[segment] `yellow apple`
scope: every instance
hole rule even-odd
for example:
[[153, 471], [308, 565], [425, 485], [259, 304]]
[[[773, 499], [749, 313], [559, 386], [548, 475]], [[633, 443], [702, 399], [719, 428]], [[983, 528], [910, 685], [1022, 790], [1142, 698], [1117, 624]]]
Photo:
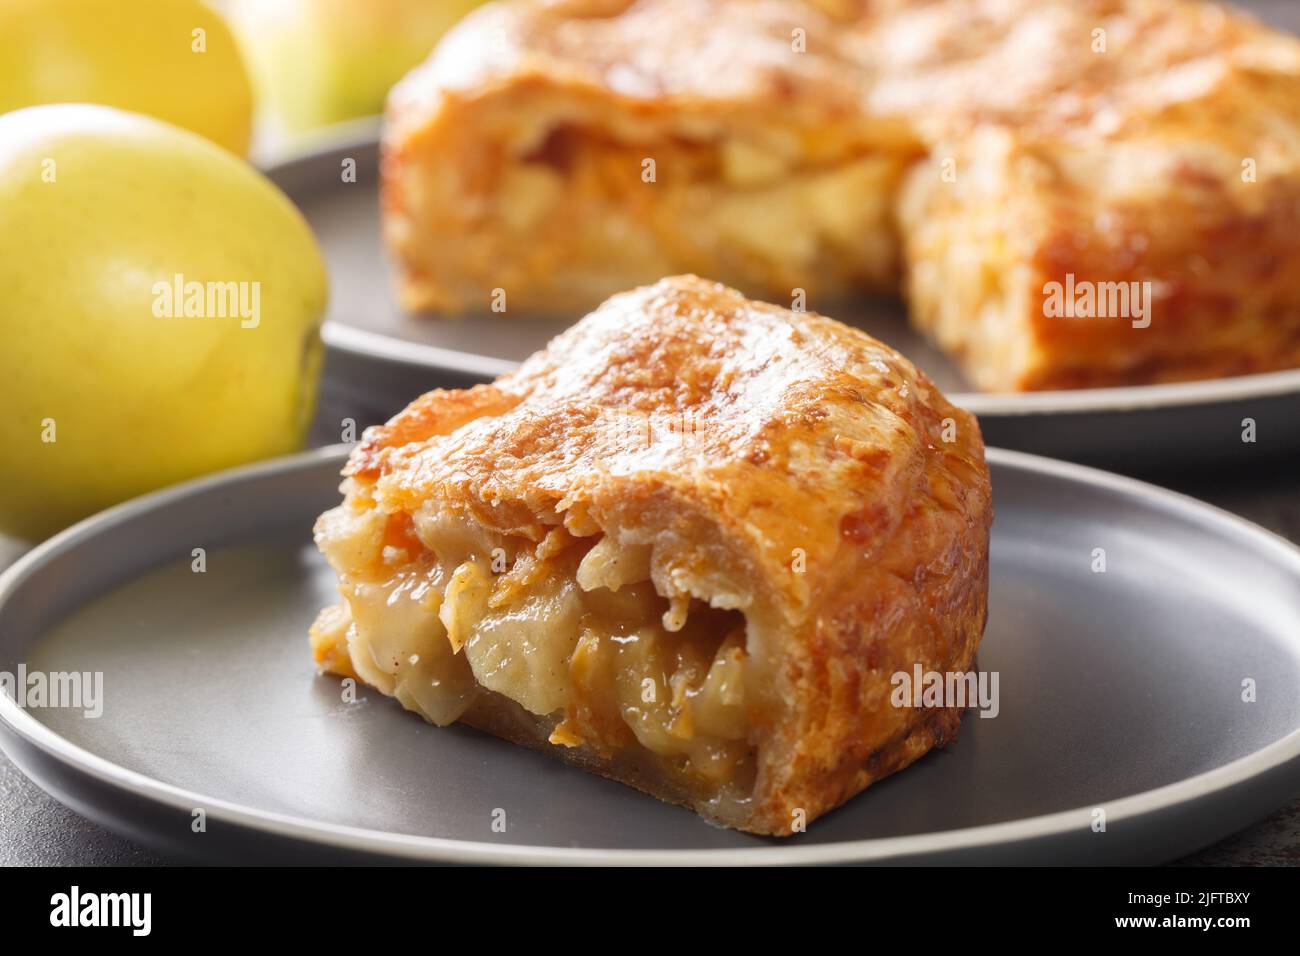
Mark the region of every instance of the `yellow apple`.
[[97, 103], [144, 113], [197, 132], [243, 156], [248, 150], [252, 120], [252, 88], [233, 34], [218, 14], [198, 0], [0, 0], [0, 113], [31, 105], [65, 102]]
[[141, 115], [93, 105], [50, 105], [0, 114], [0, 530], [26, 537], [41, 537], [103, 507], [169, 483], [300, 448], [312, 413], [321, 359], [319, 327], [329, 291], [323, 259], [310, 228], [291, 202], [250, 165], [198, 135]]
[[425, 58], [445, 32], [468, 11], [484, 0], [237, 0], [232, 6], [232, 21], [249, 56], [260, 99], [270, 105], [281, 125], [289, 132], [302, 132], [322, 125], [381, 112], [388, 89], [409, 70]]

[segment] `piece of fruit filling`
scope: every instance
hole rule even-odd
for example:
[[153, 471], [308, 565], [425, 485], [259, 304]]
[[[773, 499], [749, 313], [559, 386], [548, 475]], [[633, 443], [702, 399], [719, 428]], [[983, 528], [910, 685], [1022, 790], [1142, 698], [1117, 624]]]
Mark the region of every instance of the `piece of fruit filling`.
[[325, 670], [354, 674], [439, 726], [453, 723], [487, 691], [509, 699], [537, 718], [550, 721], [549, 743], [565, 747], [587, 746], [606, 757], [638, 747], [649, 753], [660, 767], [692, 791], [742, 796], [752, 789], [755, 760], [745, 702], [745, 621], [739, 611], [717, 609], [698, 599], [665, 599], [651, 581], [651, 545], [621, 544], [607, 536], [576, 537], [557, 525], [540, 541], [497, 535], [465, 517], [423, 509], [414, 515], [390, 514], [350, 501], [321, 517], [316, 538], [339, 574], [343, 605], [325, 609], [312, 630], [316, 655]]

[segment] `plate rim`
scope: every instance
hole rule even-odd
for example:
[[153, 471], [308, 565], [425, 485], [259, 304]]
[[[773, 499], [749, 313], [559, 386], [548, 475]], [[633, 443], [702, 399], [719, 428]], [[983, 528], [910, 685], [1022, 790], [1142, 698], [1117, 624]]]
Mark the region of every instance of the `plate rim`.
[[[1223, 404], [1300, 394], [1300, 368], [1210, 379], [1131, 386], [1011, 393], [947, 391], [949, 400], [978, 416], [1010, 418], [1081, 414], [1109, 414]], [[330, 319], [323, 324], [322, 337], [327, 346], [362, 357], [402, 366], [481, 375], [489, 379], [512, 370], [520, 363], [487, 355], [414, 342]], [[368, 117], [327, 129], [262, 166], [262, 171], [298, 206], [294, 193], [282, 181], [307, 168], [333, 161], [345, 153], [380, 147], [381, 117]]]
[[[188, 814], [201, 805], [215, 821], [323, 848], [414, 861], [475, 864], [639, 866], [660, 865], [795, 865], [888, 862], [899, 857], [1002, 847], [1087, 830], [1093, 821], [1093, 807], [1085, 806], [1026, 818], [927, 833], [809, 845], [780, 845], [703, 849], [639, 849], [550, 847], [421, 836], [324, 822], [209, 797], [123, 767], [68, 740], [18, 706], [14, 699], [0, 692], [0, 724], [49, 759], [135, 799]], [[352, 446], [333, 445], [223, 471], [149, 493], [89, 517], [33, 548], [0, 575], [0, 607], [42, 565], [116, 525], [214, 487], [320, 467], [329, 461], [341, 465]], [[1094, 468], [1016, 451], [988, 448], [989, 463], [1080, 482], [1143, 498], [1164, 509], [1208, 519], [1245, 536], [1273, 554], [1300, 580], [1300, 548], [1275, 533], [1213, 505], [1149, 483]], [[1300, 758], [1299, 726], [1276, 741], [1214, 769], [1107, 803], [1107, 823], [1118, 823], [1175, 808], [1223, 792]]]

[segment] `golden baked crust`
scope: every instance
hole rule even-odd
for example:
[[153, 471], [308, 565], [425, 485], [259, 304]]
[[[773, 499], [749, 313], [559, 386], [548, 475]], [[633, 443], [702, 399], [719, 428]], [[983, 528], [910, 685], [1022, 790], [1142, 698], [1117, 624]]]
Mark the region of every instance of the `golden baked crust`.
[[[908, 273], [905, 288], [914, 321], [962, 361], [970, 378], [986, 389], [1076, 388], [1214, 377], [1300, 366], [1300, 43], [1213, 4], [1167, 0], [1094, 0], [1072, 4], [958, 3], [947, 0], [897, 16], [881, 35], [882, 49], [901, 49], [892, 33], [926, 37], [887, 69], [894, 78], [879, 97], [897, 109], [937, 94], [957, 109], [931, 137], [931, 156], [908, 175], [897, 210]], [[1088, 293], [1124, 289], [1142, 294], [1147, 314], [1121, 308], [1104, 317], [1049, 315], [1047, 290], [1052, 282]], [[974, 45], [979, 55], [947, 62], [933, 52]], [[1003, 77], [995, 88], [977, 86], [979, 75]], [[1093, 52], [1096, 30], [1104, 31], [1105, 51]], [[953, 182], [941, 176], [945, 160], [957, 171]], [[928, 93], [908, 77], [925, 76]], [[1031, 46], [1060, 55], [1032, 56]]]
[[[391, 95], [384, 147], [383, 188], [386, 235], [400, 266], [404, 301], [410, 308], [448, 311], [486, 309], [498, 288], [512, 311], [586, 309], [614, 290], [686, 269], [782, 302], [803, 288], [819, 303], [853, 290], [903, 288], [915, 322], [959, 360], [974, 383], [991, 390], [1062, 388], [1210, 377], [1300, 365], [1300, 42], [1220, 6], [1195, 0], [653, 0], [515, 0], [472, 15]], [[1049, 283], [1137, 283], [1148, 313], [1078, 318], [1048, 314]], [[655, 182], [642, 181], [644, 160], [655, 159]]]
[[[990, 490], [979, 430], [973, 417], [950, 404], [905, 358], [865, 334], [818, 315], [789, 312], [693, 277], [679, 277], [614, 297], [510, 375], [467, 391], [430, 391], [387, 425], [369, 430], [347, 466], [346, 504], [322, 518], [317, 537], [353, 592], [358, 549], [330, 540], [333, 528], [360, 515], [385, 515], [384, 541], [396, 541], [392, 520], [417, 534], [411, 553], [428, 543], [430, 526], [462, 521], [488, 542], [512, 542], [513, 555], [585, 553], [576, 575], [588, 597], [642, 578], [664, 623], [643, 631], [696, 677], [674, 679], [668, 740], [648, 733], [634, 707], [609, 708], [601, 681], [625, 679], [621, 671], [602, 671], [590, 606], [578, 625], [587, 636], [510, 692], [526, 706], [504, 706], [481, 691], [460, 718], [513, 740], [549, 748], [570, 761], [688, 806], [719, 822], [755, 832], [785, 834], [953, 737], [960, 715], [958, 708], [914, 709], [891, 706], [891, 676], [920, 664], [925, 671], [964, 672], [971, 668], [986, 616]], [[346, 641], [363, 679], [368, 669], [345, 622], [326, 616], [312, 634], [318, 661], [333, 670]], [[616, 562], [592, 578], [589, 559], [601, 548], [646, 562], [640, 573]], [[704, 671], [731, 687], [710, 704]], [[565, 684], [562, 694], [536, 703], [548, 680]], [[724, 759], [724, 769], [707, 774], [698, 761]], [[385, 654], [404, 659], [410, 648], [391, 644]], [[523, 581], [504, 560], [497, 573]], [[436, 718], [440, 703], [415, 707]]]

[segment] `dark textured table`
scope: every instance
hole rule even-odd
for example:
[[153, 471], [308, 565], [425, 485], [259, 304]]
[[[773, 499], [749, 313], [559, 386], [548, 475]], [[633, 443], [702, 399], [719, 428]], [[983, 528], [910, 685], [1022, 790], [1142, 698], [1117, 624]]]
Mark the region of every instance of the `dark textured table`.
[[[165, 864], [172, 862], [75, 814], [38, 789], [0, 753], [0, 865], [108, 865]], [[1266, 462], [1244, 471], [1136, 476], [1197, 497], [1240, 515], [1300, 544], [1300, 459]], [[1300, 865], [1300, 797], [1299, 793], [1289, 804], [1254, 826], [1178, 862], [1185, 865]], [[1279, 26], [1300, 33], [1300, 0], [1238, 0], [1238, 4]], [[319, 444], [331, 442], [344, 411], [326, 400], [314, 435]], [[0, 569], [21, 553], [15, 543], [0, 539]]]

